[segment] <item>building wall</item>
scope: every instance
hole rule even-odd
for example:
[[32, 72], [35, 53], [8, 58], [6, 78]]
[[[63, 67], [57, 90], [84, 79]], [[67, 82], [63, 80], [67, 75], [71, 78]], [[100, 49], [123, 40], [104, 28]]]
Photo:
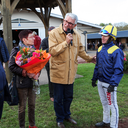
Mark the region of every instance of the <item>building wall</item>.
[[[12, 14], [11, 20], [19, 19], [18, 20], [18, 22], [16, 23], [12, 23], [12, 30], [16, 30], [29, 29], [34, 29], [38, 30], [38, 35], [42, 38], [40, 39], [44, 39], [45, 37], [45, 30], [44, 25], [40, 19], [35, 13], [30, 11], [22, 10], [18, 11], [16, 10], [13, 12], [13, 16]], [[85, 46], [85, 42], [88, 42], [86, 41], [85, 40], [85, 35], [82, 33], [85, 31], [92, 32], [99, 31], [99, 28], [94, 28], [90, 26], [88, 26], [84, 24], [78, 23], [76, 28], [75, 28], [79, 33], [81, 37], [81, 41], [84, 46]], [[52, 16], [50, 17], [49, 26], [52, 26], [59, 27], [59, 26], [63, 21], [63, 19], [62, 18], [52, 17]], [[26, 23], [23, 23], [19, 20], [22, 19], [23, 19], [27, 21]], [[1, 24], [0, 29], [1, 31], [3, 28], [3, 24]]]
[[63, 21], [64, 20], [53, 17], [50, 17], [49, 26], [59, 27], [59, 26]]
[[20, 18], [29, 20], [30, 21], [34, 21], [40, 23], [42, 23], [40, 19], [34, 12], [26, 11], [25, 10], [19, 11], [15, 10], [13, 13], [12, 17], [10, 18], [13, 19]]

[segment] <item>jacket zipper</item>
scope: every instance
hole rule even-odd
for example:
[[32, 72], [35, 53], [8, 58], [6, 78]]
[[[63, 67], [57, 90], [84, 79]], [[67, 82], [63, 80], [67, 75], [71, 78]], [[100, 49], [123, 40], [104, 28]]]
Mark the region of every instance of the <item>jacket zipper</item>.
[[70, 82], [70, 53], [71, 45], [69, 43], [69, 69], [68, 73], [69, 71], [68, 76], [68, 85]]

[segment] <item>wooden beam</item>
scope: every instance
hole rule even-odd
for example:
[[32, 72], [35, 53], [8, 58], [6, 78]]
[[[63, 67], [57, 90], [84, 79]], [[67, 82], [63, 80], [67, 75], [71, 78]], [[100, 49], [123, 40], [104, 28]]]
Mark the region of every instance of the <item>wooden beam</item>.
[[66, 12], [72, 12], [72, 0], [65, 0], [66, 4]]
[[40, 19], [44, 24], [44, 18], [42, 18], [41, 13], [37, 12], [38, 11], [34, 8], [30, 8]]
[[44, 4], [42, 5], [45, 5], [45, 2], [43, 0], [40, 2]]
[[51, 11], [51, 7], [44, 7], [46, 13], [45, 14], [45, 19], [46, 17], [49, 21]]
[[65, 17], [66, 13], [66, 8], [61, 0], [56, 0], [58, 4], [62, 14], [63, 18]]
[[[38, 12], [34, 9], [36, 8], [31, 8], [32, 11], [39, 17], [42, 22], [43, 25], [44, 23], [45, 31], [45, 37], [49, 36], [48, 35], [48, 31], [49, 21], [47, 18], [47, 21], [44, 15], [42, 10], [41, 13]], [[46, 20], [47, 22], [48, 20], [48, 26], [47, 24]]]
[[[49, 36], [48, 35], [49, 21], [51, 11], [51, 7], [49, 7], [45, 6], [44, 8], [44, 12], [42, 10], [41, 2], [42, 1], [38, 0], [38, 2], [40, 9], [41, 14], [40, 12], [40, 14], [41, 18], [40, 16], [41, 20], [41, 22], [42, 20], [45, 28], [45, 37]], [[43, 13], [45, 12], [45, 14]]]
[[12, 14], [16, 6], [19, 2], [21, 0], [14, 0], [11, 7], [11, 14]]
[[40, 12], [41, 19], [43, 22], [45, 27], [45, 25], [44, 12], [42, 11], [42, 7], [40, 1], [41, 0], [38, 0], [39, 8], [40, 6], [40, 10], [41, 14]]
[[49, 22], [51, 10], [51, 7], [47, 7], [43, 8], [45, 9], [45, 19], [44, 17], [45, 21], [45, 26], [46, 24], [45, 29], [45, 37], [49, 36], [48, 35]]

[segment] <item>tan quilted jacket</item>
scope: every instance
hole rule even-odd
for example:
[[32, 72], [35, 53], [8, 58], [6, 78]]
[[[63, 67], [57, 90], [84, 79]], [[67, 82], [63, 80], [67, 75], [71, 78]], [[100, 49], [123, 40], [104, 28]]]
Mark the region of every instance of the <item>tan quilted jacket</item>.
[[89, 62], [92, 60], [92, 57], [88, 56], [90, 55], [87, 55], [81, 42], [81, 38], [77, 31], [75, 30], [74, 29], [73, 38], [73, 43], [72, 47], [69, 43], [69, 46], [66, 41], [66, 35], [62, 28], [62, 24], [58, 27], [60, 28], [53, 29], [49, 34], [49, 53], [51, 54], [50, 63], [50, 78], [51, 82], [55, 83], [64, 84], [72, 84], [74, 82], [77, 69], [78, 64], [77, 57], [79, 56]]

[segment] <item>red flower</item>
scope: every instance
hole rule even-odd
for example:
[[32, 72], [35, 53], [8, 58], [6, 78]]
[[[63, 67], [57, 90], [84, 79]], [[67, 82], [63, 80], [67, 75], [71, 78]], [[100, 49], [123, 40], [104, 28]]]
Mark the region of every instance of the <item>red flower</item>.
[[127, 61], [126, 57], [125, 59], [124, 57], [124, 61]]

